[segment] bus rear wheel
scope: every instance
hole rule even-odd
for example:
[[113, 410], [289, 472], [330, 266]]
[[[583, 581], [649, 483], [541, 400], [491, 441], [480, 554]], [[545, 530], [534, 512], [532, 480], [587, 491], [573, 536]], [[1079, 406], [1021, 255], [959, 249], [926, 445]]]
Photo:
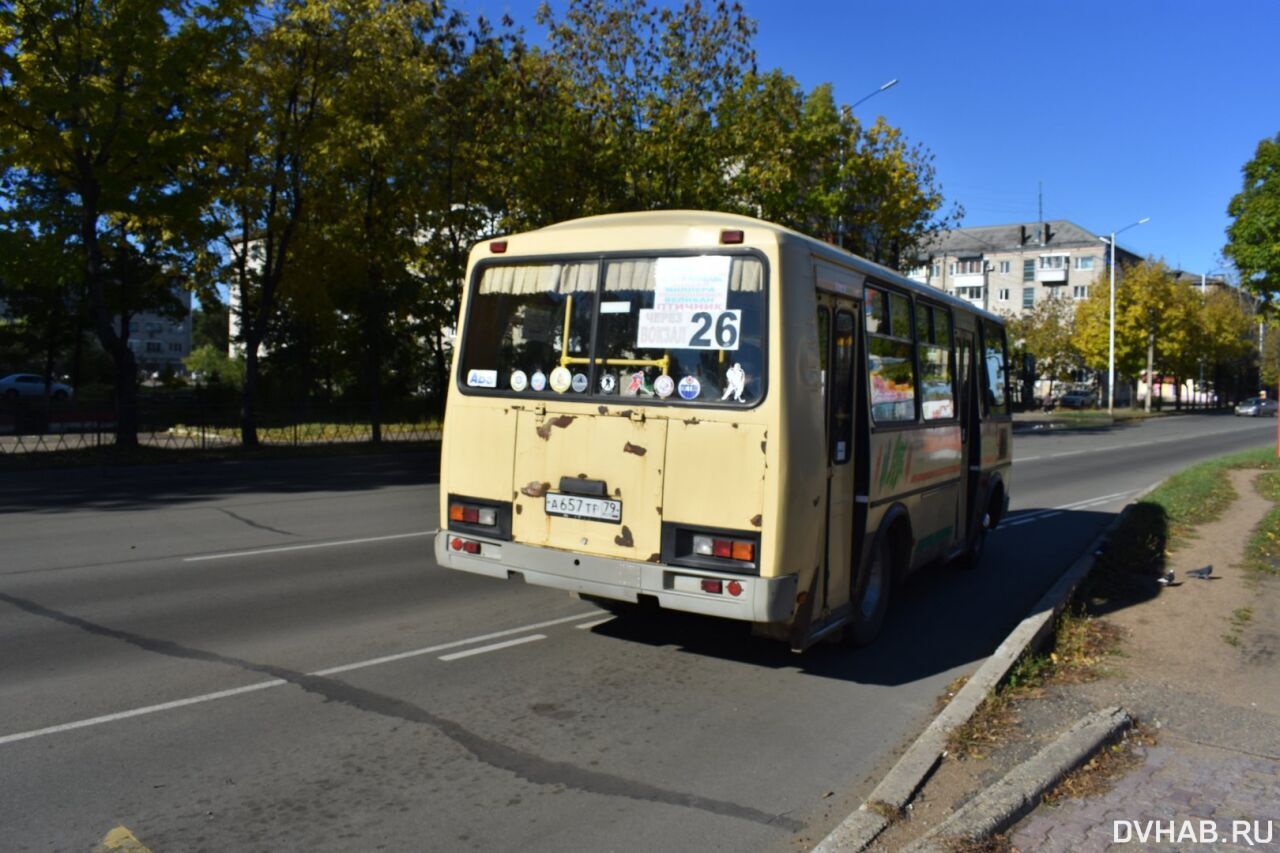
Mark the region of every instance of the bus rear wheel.
[[883, 625], [888, 608], [893, 576], [893, 550], [890, 536], [883, 534], [878, 537], [873, 545], [866, 569], [860, 577], [853, 597], [854, 609], [851, 622], [845, 628], [844, 639], [849, 646], [860, 647], [870, 644], [879, 633]]

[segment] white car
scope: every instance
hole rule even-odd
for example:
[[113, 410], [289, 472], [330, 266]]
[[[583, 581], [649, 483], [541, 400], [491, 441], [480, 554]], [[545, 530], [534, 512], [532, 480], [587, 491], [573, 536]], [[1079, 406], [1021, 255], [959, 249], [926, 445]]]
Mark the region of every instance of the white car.
[[[40, 398], [45, 396], [45, 381], [43, 377], [35, 374], [13, 374], [0, 379], [0, 398], [9, 401], [13, 401], [19, 398]], [[64, 400], [72, 396], [73, 392], [71, 387], [62, 383], [52, 382], [48, 391], [53, 400]]]

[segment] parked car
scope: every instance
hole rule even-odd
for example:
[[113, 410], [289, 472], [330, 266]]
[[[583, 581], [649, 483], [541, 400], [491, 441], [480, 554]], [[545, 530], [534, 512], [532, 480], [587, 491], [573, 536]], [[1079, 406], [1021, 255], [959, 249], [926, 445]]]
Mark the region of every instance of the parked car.
[[[46, 384], [43, 377], [35, 374], [13, 374], [0, 379], [0, 397], [8, 401], [14, 401], [20, 398], [42, 398], [46, 392]], [[49, 394], [53, 400], [64, 400], [74, 395], [71, 387], [63, 383], [53, 382], [49, 384]]]
[[1094, 393], [1090, 391], [1071, 391], [1058, 398], [1057, 405], [1063, 408], [1081, 409], [1094, 408], [1096, 405], [1096, 399]]
[[1253, 397], [1244, 400], [1235, 406], [1235, 415], [1256, 417], [1263, 416], [1276, 416], [1280, 406], [1280, 402], [1274, 399]]

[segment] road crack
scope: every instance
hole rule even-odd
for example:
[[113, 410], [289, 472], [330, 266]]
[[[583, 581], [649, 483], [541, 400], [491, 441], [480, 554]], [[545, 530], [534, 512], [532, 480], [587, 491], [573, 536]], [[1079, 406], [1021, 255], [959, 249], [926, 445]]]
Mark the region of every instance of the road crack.
[[262, 664], [98, 624], [16, 596], [0, 592], [0, 600], [27, 613], [62, 623], [93, 635], [120, 641], [149, 652], [180, 659], [220, 664], [285, 681], [322, 698], [364, 712], [433, 728], [468, 752], [481, 763], [510, 773], [533, 785], [565, 787], [587, 793], [683, 807], [796, 832], [804, 828], [802, 822], [730, 802], [668, 789], [610, 774], [586, 769], [570, 763], [546, 759], [480, 735], [460, 724], [404, 700], [354, 686], [329, 677], [312, 675], [268, 664]]
[[261, 524], [227, 509], [218, 507], [218, 511], [234, 519], [254, 528], [263, 530], [287, 536], [297, 537], [298, 534]]

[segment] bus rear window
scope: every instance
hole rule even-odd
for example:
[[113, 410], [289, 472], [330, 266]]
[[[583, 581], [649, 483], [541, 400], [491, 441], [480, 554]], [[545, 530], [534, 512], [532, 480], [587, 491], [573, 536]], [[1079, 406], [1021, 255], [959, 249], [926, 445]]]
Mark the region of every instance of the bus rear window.
[[460, 385], [469, 390], [482, 389], [526, 395], [608, 398], [746, 406], [757, 404], [764, 395], [765, 282], [763, 264], [752, 256], [705, 255], [689, 257], [652, 257], [483, 267], [473, 282], [459, 374]]

